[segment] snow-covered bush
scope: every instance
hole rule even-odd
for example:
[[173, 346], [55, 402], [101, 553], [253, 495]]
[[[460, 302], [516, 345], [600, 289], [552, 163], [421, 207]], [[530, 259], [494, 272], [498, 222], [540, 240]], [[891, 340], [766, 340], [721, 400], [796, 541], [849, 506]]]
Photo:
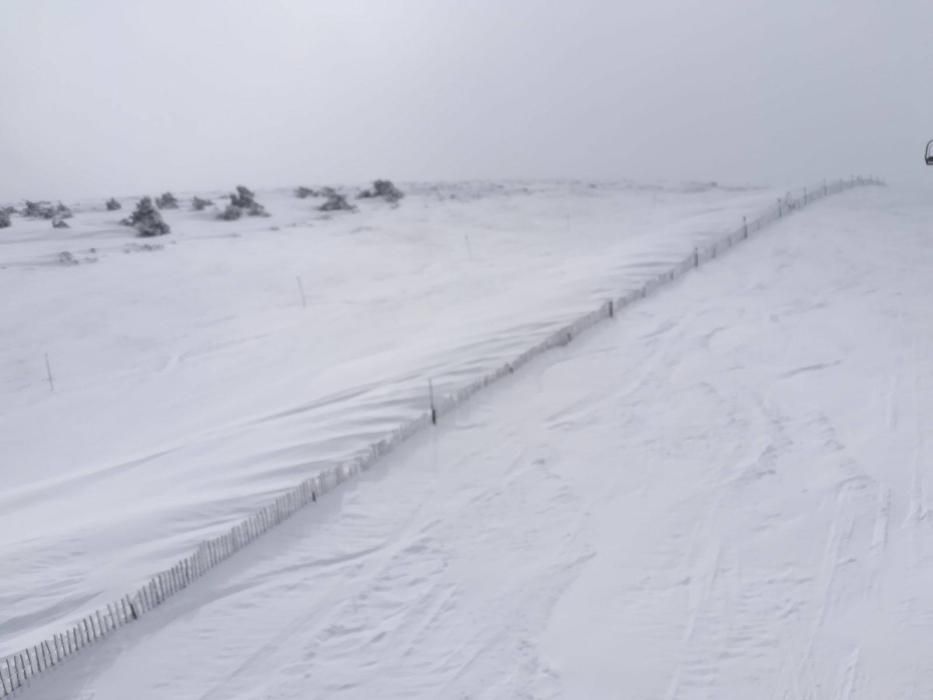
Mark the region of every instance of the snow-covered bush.
[[192, 209], [196, 211], [201, 211], [205, 209], [209, 206], [213, 206], [213, 201], [209, 199], [202, 198], [195, 196], [192, 200]]
[[326, 193], [327, 199], [319, 208], [320, 211], [328, 212], [335, 211], [355, 211], [355, 207], [349, 203], [344, 195], [337, 193], [334, 189], [327, 188]]
[[60, 216], [53, 217], [52, 224], [53, 228], [60, 229], [66, 229], [70, 227], [66, 221]]
[[255, 194], [248, 188], [242, 185], [238, 185], [235, 193], [230, 195], [230, 203], [226, 208], [218, 217], [228, 221], [239, 219], [242, 215], [255, 216], [269, 216], [264, 207], [255, 200]]
[[295, 191], [295, 196], [298, 198], [304, 199], [309, 197], [313, 197], [317, 196], [317, 192], [309, 187], [299, 186]]
[[255, 194], [248, 188], [239, 184], [236, 188], [236, 192], [230, 195], [231, 204], [242, 209], [247, 209], [256, 203], [255, 198]]
[[60, 202], [56, 206], [47, 201], [41, 201], [35, 202], [27, 200], [24, 215], [28, 217], [46, 219], [50, 220], [57, 217], [62, 219], [71, 218], [73, 214], [70, 209]]
[[114, 198], [110, 198], [106, 203], [106, 207], [107, 211], [116, 211], [122, 209], [121, 203]]
[[243, 214], [243, 209], [231, 203], [227, 205], [225, 209], [219, 214], [219, 218], [226, 221], [233, 221], [239, 219]]
[[11, 222], [10, 214], [5, 207], [4, 209], [0, 209], [0, 229], [10, 227]]
[[35, 201], [26, 200], [24, 212], [24, 216], [32, 218], [44, 218], [51, 219], [54, 215], [54, 209], [50, 202], [44, 201], [35, 202]]
[[375, 180], [372, 189], [366, 190], [360, 193], [359, 198], [381, 198], [390, 203], [396, 203], [404, 197], [404, 193], [400, 190], [389, 180]]
[[153, 204], [151, 197], [143, 197], [138, 203], [136, 208], [132, 215], [123, 221], [124, 224], [135, 227], [141, 237], [150, 237], [168, 234], [171, 230], [169, 226], [163, 219], [160, 213]]
[[170, 192], [165, 192], [156, 199], [156, 206], [160, 209], [165, 210], [178, 208], [178, 202], [175, 196]]

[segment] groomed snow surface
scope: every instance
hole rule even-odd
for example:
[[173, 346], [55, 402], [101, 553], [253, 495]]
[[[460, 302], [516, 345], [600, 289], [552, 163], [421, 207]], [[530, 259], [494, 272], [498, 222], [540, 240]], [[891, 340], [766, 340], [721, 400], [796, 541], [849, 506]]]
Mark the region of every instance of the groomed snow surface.
[[[933, 690], [933, 523], [929, 479], [933, 417], [933, 201], [879, 189], [861, 189], [827, 200], [797, 214], [563, 349], [552, 351], [445, 418], [441, 427], [412, 439], [363, 477], [329, 494], [135, 624], [32, 684], [29, 697], [84, 700], [374, 698], [927, 698]], [[119, 491], [107, 491], [101, 507], [111, 516]], [[86, 475], [63, 481], [94, 493]], [[36, 504], [53, 492], [52, 483], [36, 489]], [[567, 250], [596, 246], [578, 238]], [[234, 385], [227, 400], [240, 401]]]

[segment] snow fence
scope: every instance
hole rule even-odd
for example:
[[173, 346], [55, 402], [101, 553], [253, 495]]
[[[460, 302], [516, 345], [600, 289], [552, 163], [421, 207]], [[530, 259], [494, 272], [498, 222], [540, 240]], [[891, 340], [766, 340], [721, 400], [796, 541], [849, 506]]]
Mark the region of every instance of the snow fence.
[[371, 466], [380, 457], [411, 435], [436, 422], [439, 416], [451, 410], [485, 387], [502, 377], [510, 374], [536, 356], [553, 347], [566, 345], [576, 336], [605, 319], [612, 318], [629, 305], [705, 263], [787, 215], [825, 197], [856, 187], [884, 185], [882, 181], [872, 178], [855, 177], [806, 189], [797, 198], [787, 194], [757, 218], [743, 221], [739, 228], [701, 248], [697, 248], [682, 261], [637, 289], [617, 298], [611, 299], [530, 347], [511, 361], [452, 393], [432, 399], [425, 413], [372, 444], [364, 454], [305, 480], [220, 536], [200, 543], [196, 550], [167, 570], [158, 573], [137, 590], [79, 620], [69, 629], [0, 660], [0, 698], [9, 698], [29, 684], [31, 679], [50, 670], [87, 647], [109, 636], [122, 627], [141, 618], [190, 585], [200, 577], [300, 509]]

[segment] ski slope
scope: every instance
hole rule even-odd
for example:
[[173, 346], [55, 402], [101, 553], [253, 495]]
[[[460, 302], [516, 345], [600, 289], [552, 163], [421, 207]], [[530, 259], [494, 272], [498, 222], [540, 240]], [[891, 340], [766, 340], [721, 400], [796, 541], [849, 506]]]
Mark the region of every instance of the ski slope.
[[[703, 243], [774, 203], [776, 191], [695, 185], [646, 186], [627, 183], [469, 183], [406, 186], [407, 196], [396, 209], [380, 201], [359, 201], [360, 212], [324, 214], [316, 210], [321, 199], [297, 199], [290, 190], [256, 193], [272, 216], [224, 223], [213, 210], [193, 213], [181, 192], [182, 209], [163, 212], [173, 234], [143, 241], [117, 222], [133, 207], [134, 198], [122, 198], [124, 211], [107, 212], [103, 200], [76, 203], [67, 231], [18, 217], [0, 233], [0, 488], [0, 546], [5, 566], [0, 585], [0, 634], [0, 658], [60, 631], [85, 614], [120, 597], [299, 482], [351, 457], [425, 410], [429, 379], [441, 395], [486, 373], [580, 314], [652, 277]], [[54, 393], [46, 379], [46, 355], [53, 375]], [[222, 192], [206, 195], [222, 206]]]
[[305, 510], [109, 641], [34, 683], [28, 694], [34, 698], [220, 700], [323, 698], [917, 698], [933, 696], [933, 528], [929, 473], [933, 460], [933, 238], [928, 234], [933, 202], [890, 191], [858, 190], [813, 206], [563, 349], [551, 352], [450, 415], [441, 427], [408, 442], [371, 471]]

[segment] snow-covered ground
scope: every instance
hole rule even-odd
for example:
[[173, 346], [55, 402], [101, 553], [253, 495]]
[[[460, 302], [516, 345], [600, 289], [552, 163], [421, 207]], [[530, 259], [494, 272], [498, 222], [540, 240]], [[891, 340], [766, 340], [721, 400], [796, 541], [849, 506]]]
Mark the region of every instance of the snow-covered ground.
[[[0, 230], [0, 490], [0, 656], [44, 639], [81, 615], [118, 598], [272, 497], [337, 460], [347, 459], [426, 408], [428, 379], [443, 393], [510, 359], [555, 328], [683, 258], [697, 243], [728, 230], [775, 201], [774, 190], [574, 184], [476, 184], [413, 187], [397, 210], [381, 202], [360, 202], [360, 213], [325, 216], [314, 210], [320, 200], [297, 200], [289, 190], [257, 193], [273, 217], [222, 223], [213, 212], [168, 211], [172, 235], [143, 241], [118, 223], [134, 202], [125, 197], [123, 212], [107, 212], [101, 201], [78, 203], [68, 230], [14, 216], [14, 227]], [[54, 394], [46, 380], [46, 354], [54, 377]]]
[[154, 612], [33, 685], [29, 697], [107, 700], [353, 698], [933, 698], [933, 527], [930, 468], [933, 463], [933, 238], [929, 234], [933, 203], [882, 190], [857, 190], [823, 202], [788, 220], [565, 348], [547, 354], [445, 418], [445, 425], [413, 439], [365, 475], [304, 510]]

